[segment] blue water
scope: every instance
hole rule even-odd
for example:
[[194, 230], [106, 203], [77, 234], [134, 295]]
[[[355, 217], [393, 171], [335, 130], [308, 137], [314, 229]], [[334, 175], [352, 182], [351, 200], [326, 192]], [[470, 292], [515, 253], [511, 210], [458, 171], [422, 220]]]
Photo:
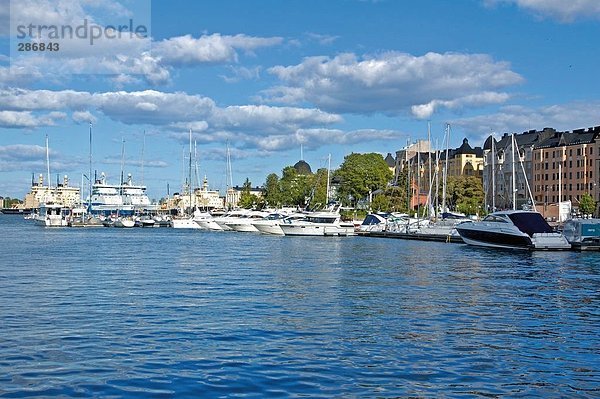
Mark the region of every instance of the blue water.
[[16, 216], [0, 215], [0, 398], [43, 397], [183, 398], [188, 397], [341, 397], [345, 398], [440, 397], [600, 397], [600, 253], [518, 252], [482, 250], [463, 245], [360, 237], [269, 237], [256, 234], [158, 229], [44, 229]]

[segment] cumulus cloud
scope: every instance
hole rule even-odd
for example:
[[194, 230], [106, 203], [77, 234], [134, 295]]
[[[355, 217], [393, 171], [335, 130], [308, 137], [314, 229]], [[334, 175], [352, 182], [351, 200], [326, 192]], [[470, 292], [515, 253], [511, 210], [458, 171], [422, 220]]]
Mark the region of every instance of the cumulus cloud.
[[350, 53], [339, 55], [333, 58], [321, 56], [307, 58], [299, 65], [271, 67], [268, 71], [285, 83], [262, 92], [264, 101], [291, 103], [309, 102], [326, 111], [367, 114], [380, 112], [390, 114], [412, 113], [415, 117], [428, 118], [439, 107], [453, 108], [481, 106], [500, 103], [509, 98], [508, 94], [498, 90], [523, 82], [523, 78], [511, 70], [508, 63], [494, 61], [490, 56], [482, 54], [430, 53], [420, 56], [397, 52], [388, 52], [377, 55], [360, 57]]
[[[247, 105], [218, 107], [211, 98], [181, 92], [169, 93], [151, 90], [132, 92], [121, 91], [97, 93], [81, 92], [70, 90], [57, 91], [45, 90], [7, 89], [0, 91], [0, 108], [6, 109], [5, 123], [6, 127], [13, 121], [13, 128], [33, 127], [43, 119], [34, 118], [33, 112], [41, 112], [72, 111], [74, 120], [82, 121], [93, 116], [92, 111], [99, 112], [116, 121], [128, 124], [146, 124], [167, 127], [175, 131], [186, 131], [190, 128], [196, 132], [205, 131], [212, 134], [221, 131], [242, 132], [248, 134], [259, 134], [290, 133], [297, 129], [334, 124], [343, 121], [340, 116], [312, 108], [288, 107], [281, 107], [262, 105]], [[47, 114], [57, 120], [59, 115]], [[17, 115], [23, 120], [18, 122]]]
[[7, 128], [34, 128], [42, 126], [51, 126], [55, 125], [57, 120], [65, 118], [65, 114], [60, 112], [53, 112], [41, 115], [36, 115], [29, 111], [0, 111], [0, 127]]
[[84, 123], [96, 123], [97, 119], [97, 118], [88, 111], [77, 111], [73, 112], [72, 117], [71, 117], [74, 122], [79, 124]]
[[276, 45], [282, 43], [283, 39], [280, 37], [272, 37], [266, 38], [249, 36], [241, 34], [232, 36], [222, 35], [217, 33], [210, 35], [204, 35], [198, 38], [187, 35], [166, 39], [153, 44], [152, 55], [158, 57], [162, 63], [169, 65], [186, 65], [212, 63], [238, 62], [238, 51], [250, 52], [261, 47], [267, 47]]
[[485, 0], [484, 4], [491, 6], [501, 4], [514, 4], [521, 8], [533, 13], [540, 17], [552, 18], [561, 22], [572, 22], [577, 19], [600, 19], [600, 3], [596, 0], [572, 0], [568, 1], [562, 0]]
[[451, 124], [464, 130], [471, 136], [479, 138], [482, 142], [492, 131], [500, 134], [506, 132], [521, 132], [533, 129], [539, 130], [545, 127], [550, 127], [563, 131], [590, 127], [598, 125], [597, 115], [600, 114], [600, 102], [588, 103], [574, 102], [569, 104], [532, 107], [517, 105], [505, 106], [495, 113], [454, 120]]

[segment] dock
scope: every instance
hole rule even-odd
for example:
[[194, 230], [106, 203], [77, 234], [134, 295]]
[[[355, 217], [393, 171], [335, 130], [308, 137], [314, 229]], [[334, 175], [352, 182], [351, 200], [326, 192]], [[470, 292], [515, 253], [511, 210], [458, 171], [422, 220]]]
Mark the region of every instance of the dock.
[[432, 234], [410, 233], [387, 232], [361, 232], [357, 234], [370, 237], [385, 238], [389, 238], [411, 240], [428, 241], [432, 241], [454, 243], [465, 243], [460, 236], [449, 235], [441, 234]]

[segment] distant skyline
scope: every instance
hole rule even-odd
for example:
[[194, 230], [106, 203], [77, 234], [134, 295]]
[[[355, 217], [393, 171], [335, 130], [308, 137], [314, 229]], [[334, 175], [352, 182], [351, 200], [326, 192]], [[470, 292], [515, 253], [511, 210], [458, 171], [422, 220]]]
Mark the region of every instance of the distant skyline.
[[[600, 35], [600, 2], [593, 0], [465, 0], [461, 1], [311, 0], [134, 1], [129, 0], [93, 2], [73, 0], [0, 0], [0, 195], [23, 198], [33, 174], [46, 174], [44, 138], [49, 136], [52, 182], [66, 174], [78, 186], [89, 169], [89, 122], [93, 132], [93, 169], [115, 184], [120, 176], [122, 139], [125, 143], [125, 174], [131, 173], [136, 183], [146, 183], [150, 197], [156, 199], [180, 190], [186, 171], [190, 128], [197, 147], [200, 176], [207, 175], [211, 189], [226, 188], [226, 144], [231, 148], [233, 185], [241, 185], [248, 177], [254, 186], [263, 184], [267, 175], [299, 161], [301, 150], [313, 170], [326, 166], [328, 154], [336, 168], [350, 152], [394, 153], [410, 142], [427, 138], [427, 124], [430, 120], [433, 143], [442, 146], [445, 123], [452, 124], [451, 147], [458, 147], [465, 137], [473, 147], [482, 146], [486, 136], [551, 127], [563, 131], [600, 125], [600, 90], [598, 42]], [[148, 29], [148, 37], [113, 39], [109, 29], [91, 45], [83, 41], [61, 41], [58, 51], [19, 52], [14, 21], [39, 26], [96, 26], [100, 29], [126, 22]], [[46, 29], [40, 42], [52, 43], [50, 30]]]

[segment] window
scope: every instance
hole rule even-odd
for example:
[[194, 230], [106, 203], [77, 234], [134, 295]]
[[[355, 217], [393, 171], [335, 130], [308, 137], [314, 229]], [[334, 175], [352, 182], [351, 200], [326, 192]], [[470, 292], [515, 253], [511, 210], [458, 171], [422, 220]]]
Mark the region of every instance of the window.
[[569, 156], [572, 156], [573, 154], [573, 152], [571, 148], [569, 151]]
[[546, 152], [545, 155], [545, 159], [548, 159], [548, 152]]
[[552, 156], [554, 159], [556, 157], [555, 152], [553, 149]]
[[569, 172], [569, 179], [572, 179], [572, 172]]
[[577, 150], [577, 154], [578, 156], [581, 155], [581, 148], [578, 148]]
[[569, 164], [569, 168], [572, 168], [572, 162], [570, 159]]
[[589, 154], [592, 155], [593, 153], [593, 147], [590, 147], [589, 150]]

